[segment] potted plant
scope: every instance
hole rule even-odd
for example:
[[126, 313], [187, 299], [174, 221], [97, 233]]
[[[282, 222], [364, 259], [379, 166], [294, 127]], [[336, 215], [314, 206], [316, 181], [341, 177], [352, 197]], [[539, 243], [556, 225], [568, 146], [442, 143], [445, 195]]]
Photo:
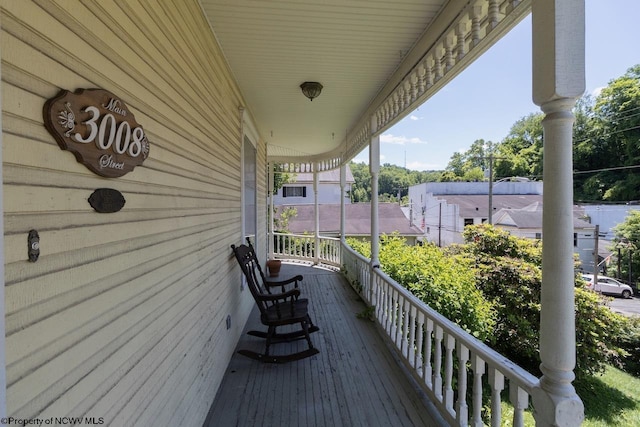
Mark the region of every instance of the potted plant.
[[274, 259], [270, 259], [266, 263], [270, 278], [271, 277], [278, 276], [281, 266], [281, 260]]

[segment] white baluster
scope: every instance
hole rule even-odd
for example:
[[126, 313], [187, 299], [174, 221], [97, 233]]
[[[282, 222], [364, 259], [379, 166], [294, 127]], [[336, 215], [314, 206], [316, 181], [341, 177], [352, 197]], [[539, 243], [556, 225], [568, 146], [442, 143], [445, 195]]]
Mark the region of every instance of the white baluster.
[[[413, 304], [407, 308], [407, 313], [411, 313], [410, 314], [408, 341], [408, 351], [406, 355], [411, 366], [414, 368], [416, 367], [415, 361], [416, 345], [416, 339], [415, 335], [416, 329], [416, 308]], [[407, 300], [407, 304], [409, 303]]]
[[393, 106], [392, 117], [395, 118], [398, 114], [400, 110], [400, 99], [398, 91], [397, 91], [393, 93]]
[[418, 70], [417, 74], [418, 78], [417, 83], [417, 88], [418, 92], [416, 95], [416, 99], [423, 94], [426, 88], [426, 68], [423, 60], [418, 67]]
[[404, 93], [404, 103], [403, 108], [408, 108], [412, 101], [412, 87], [411, 83], [408, 79], [407, 81], [405, 81], [403, 85]]
[[433, 65], [432, 58], [429, 58], [425, 61], [429, 64], [426, 66], [426, 70], [425, 79], [426, 89], [428, 89], [432, 87], [434, 82]]
[[455, 61], [453, 57], [454, 37], [451, 33], [445, 37], [443, 43], [445, 51], [444, 61], [445, 65], [445, 71], [449, 71], [453, 66]]
[[402, 343], [404, 351], [401, 352], [407, 359], [409, 356], [409, 348], [412, 344], [409, 340], [409, 335], [410, 329], [409, 325], [412, 320], [410, 313], [410, 303], [408, 299], [403, 299], [404, 301], [402, 313], [403, 330], [402, 337]]
[[470, 350], [463, 344], [459, 342], [457, 347], [458, 361], [458, 382], [457, 387], [458, 393], [458, 397], [456, 409], [456, 419], [459, 426], [466, 426], [468, 423], [468, 407], [466, 398], [467, 394], [467, 365], [469, 358]]
[[396, 325], [395, 332], [395, 342], [397, 347], [400, 351], [402, 353], [403, 344], [405, 339], [404, 330], [405, 330], [404, 323], [405, 325], [404, 306], [405, 298], [397, 291], [397, 302], [395, 306]]
[[449, 334], [447, 334], [445, 341], [445, 385], [444, 398], [446, 407], [448, 411], [452, 414], [454, 413], [453, 405], [454, 399], [454, 395], [452, 386], [453, 372], [453, 352], [455, 348], [455, 337]]
[[423, 311], [419, 311], [417, 317], [417, 339], [415, 356], [414, 365], [419, 376], [419, 377], [424, 378], [425, 371], [424, 370], [424, 358], [425, 360], [424, 345], [425, 341], [424, 336], [425, 332], [424, 315]]
[[426, 347], [424, 353], [424, 376], [425, 384], [433, 391], [433, 380], [432, 373], [433, 375], [432, 364], [432, 348], [434, 324], [432, 319], [428, 318], [426, 323], [425, 344]]
[[439, 47], [434, 50], [434, 71], [435, 73], [434, 80], [437, 81], [443, 77], [443, 70], [441, 57], [440, 53], [441, 49]]
[[473, 399], [472, 397], [473, 410], [472, 425], [475, 427], [483, 427], [484, 425], [482, 418], [482, 378], [485, 372], [485, 361], [478, 356], [474, 354], [472, 365], [472, 369], [474, 373], [473, 388]]
[[434, 362], [433, 383], [434, 391], [436, 398], [438, 402], [442, 402], [442, 377], [441, 373], [442, 363], [442, 345], [443, 331], [441, 327], [436, 325], [435, 329], [434, 350]]
[[489, 0], [488, 15], [488, 21], [487, 34], [494, 28], [498, 25], [499, 17], [499, 0]]
[[491, 427], [501, 427], [501, 398], [500, 396], [501, 392], [504, 388], [504, 375], [500, 372], [495, 369], [490, 367], [489, 372], [489, 381], [491, 388]]
[[465, 41], [466, 31], [466, 22], [459, 22], [456, 27], [457, 49], [457, 53], [456, 57], [457, 61], [461, 60], [466, 54], [466, 45]]
[[529, 396], [527, 392], [514, 383], [512, 381], [510, 384], [510, 401], [514, 408], [513, 427], [524, 427], [524, 411], [528, 406], [529, 400]]

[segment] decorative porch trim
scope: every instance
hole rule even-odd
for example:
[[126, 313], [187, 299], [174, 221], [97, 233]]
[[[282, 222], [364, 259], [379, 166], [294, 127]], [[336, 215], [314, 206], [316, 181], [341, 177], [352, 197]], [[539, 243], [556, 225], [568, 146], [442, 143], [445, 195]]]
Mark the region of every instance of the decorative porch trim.
[[[366, 147], [370, 139], [369, 115], [374, 117], [376, 124], [375, 134], [380, 134], [396, 123], [436, 93], [484, 52], [526, 16], [530, 11], [531, 0], [478, 0], [469, 2], [462, 12], [454, 16], [440, 36], [432, 41], [420, 41], [431, 45], [423, 53], [416, 51], [422, 44], [417, 44], [413, 54], [407, 55], [407, 62], [416, 58], [414, 63], [397, 84], [386, 92], [382, 92], [369, 110], [368, 114], [362, 117], [359, 123], [347, 137], [346, 159], [351, 159]], [[438, 19], [448, 19], [443, 11]]]

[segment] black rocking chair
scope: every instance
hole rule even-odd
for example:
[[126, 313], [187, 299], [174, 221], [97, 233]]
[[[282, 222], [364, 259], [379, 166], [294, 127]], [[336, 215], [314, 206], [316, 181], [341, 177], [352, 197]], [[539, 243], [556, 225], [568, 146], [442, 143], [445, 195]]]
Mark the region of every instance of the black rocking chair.
[[[301, 290], [297, 288], [297, 282], [303, 279], [301, 275], [284, 281], [266, 281], [252, 246], [242, 245], [238, 247], [230, 245], [247, 281], [248, 286], [260, 312], [261, 323], [268, 327], [268, 332], [250, 330], [247, 334], [266, 339], [265, 352], [259, 353], [248, 350], [238, 350], [240, 354], [263, 362], [276, 363], [282, 363], [302, 359], [320, 353], [317, 349], [313, 347], [310, 337], [310, 333], [320, 330], [313, 323], [308, 313], [308, 300], [304, 298], [299, 298]], [[295, 353], [284, 355], [270, 355], [270, 344], [298, 340], [303, 338], [307, 339], [308, 349]], [[276, 330], [279, 326], [300, 324], [300, 330], [286, 333], [277, 333]], [[287, 290], [285, 287], [291, 283], [295, 284], [296, 288]], [[280, 293], [272, 293], [271, 288], [280, 287]]]

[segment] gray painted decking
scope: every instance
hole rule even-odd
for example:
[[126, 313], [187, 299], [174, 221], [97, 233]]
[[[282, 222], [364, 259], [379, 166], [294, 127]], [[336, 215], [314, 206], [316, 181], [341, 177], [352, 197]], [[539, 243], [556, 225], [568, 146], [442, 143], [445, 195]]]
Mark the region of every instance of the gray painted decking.
[[[304, 274], [302, 292], [310, 301], [310, 313], [314, 322], [321, 330], [311, 335], [314, 346], [320, 350], [319, 355], [286, 364], [266, 364], [235, 354], [229, 366], [206, 421], [204, 427], [251, 426], [318, 426], [428, 426], [443, 425], [430, 416], [433, 412], [426, 397], [408, 377], [399, 365], [372, 322], [355, 317], [366, 307], [341, 275], [327, 270], [284, 263], [279, 277], [286, 278], [294, 274]], [[306, 348], [306, 341], [302, 340], [294, 343], [280, 343], [272, 346], [274, 354], [293, 352]], [[263, 352], [264, 340], [243, 334], [238, 347]], [[258, 311], [254, 310], [245, 329], [266, 330], [259, 322]]]

